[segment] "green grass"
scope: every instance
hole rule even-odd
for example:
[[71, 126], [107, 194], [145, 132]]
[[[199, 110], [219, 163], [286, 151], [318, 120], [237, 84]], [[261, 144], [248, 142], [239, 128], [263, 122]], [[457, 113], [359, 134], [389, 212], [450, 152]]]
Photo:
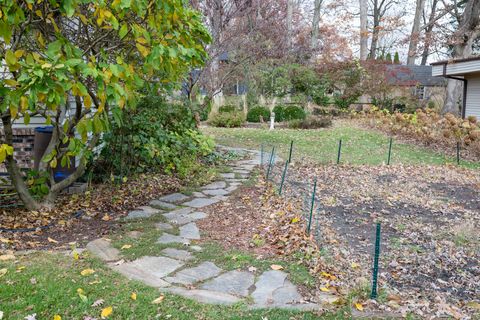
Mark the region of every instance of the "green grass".
[[[108, 269], [104, 264], [93, 258], [78, 260], [60, 254], [44, 253], [39, 253], [19, 258], [16, 262], [0, 262], [0, 269], [7, 268], [7, 272], [0, 280], [0, 309], [4, 314], [4, 319], [23, 319], [28, 315], [36, 313], [38, 319], [53, 319], [54, 315], [58, 314], [64, 319], [82, 319], [86, 316], [94, 317], [100, 319], [101, 309], [108, 306], [113, 306], [113, 314], [107, 319], [261, 319], [265, 317], [269, 319], [344, 319], [349, 317], [342, 310], [335, 314], [327, 314], [321, 317], [309, 312], [299, 312], [280, 310], [249, 310], [246, 305], [242, 304], [226, 307], [199, 304], [190, 300], [176, 296], [166, 294], [164, 300], [159, 304], [151, 304], [152, 301], [160, 296], [158, 290], [146, 286], [136, 281], [130, 281]], [[83, 276], [79, 273], [86, 268], [91, 268], [95, 270], [94, 274], [87, 276]], [[92, 303], [99, 299], [105, 300], [104, 305], [97, 307], [92, 307]], [[83, 301], [77, 293], [77, 289], [82, 289], [87, 300]], [[137, 300], [133, 301], [130, 297], [134, 291], [137, 295]]]
[[[284, 160], [288, 158], [290, 142], [294, 140], [293, 160], [305, 157], [319, 163], [336, 163], [339, 140], [342, 139], [341, 163], [357, 165], [361, 164], [374, 165], [379, 165], [387, 162], [389, 142], [389, 138], [381, 133], [349, 126], [345, 124], [338, 124], [331, 128], [315, 130], [276, 129], [272, 131], [264, 129], [238, 128], [232, 129], [207, 127], [203, 129], [205, 133], [212, 136], [218, 144], [239, 147], [246, 147], [259, 150], [261, 145], [264, 144], [264, 151], [269, 154], [273, 145]], [[447, 163], [455, 163], [456, 159], [413, 145], [393, 142], [391, 164], [412, 164], [441, 165]], [[462, 161], [463, 166], [471, 168], [480, 168], [480, 163]]]

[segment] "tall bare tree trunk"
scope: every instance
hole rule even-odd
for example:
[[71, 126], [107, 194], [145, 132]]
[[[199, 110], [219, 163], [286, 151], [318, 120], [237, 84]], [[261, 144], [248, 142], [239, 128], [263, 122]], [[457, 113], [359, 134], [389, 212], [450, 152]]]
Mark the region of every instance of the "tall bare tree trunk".
[[421, 17], [425, 4], [425, 0], [416, 0], [416, 7], [414, 19], [410, 39], [409, 48], [407, 62], [408, 65], [413, 65], [415, 64], [417, 48], [419, 40], [420, 30], [420, 21]]
[[[453, 58], [468, 58], [472, 53], [472, 42], [479, 36], [480, 10], [480, 0], [469, 0], [463, 12], [458, 30], [454, 33], [454, 39]], [[447, 85], [447, 92], [443, 109], [443, 114], [448, 112], [458, 114], [460, 110], [458, 101], [460, 100], [463, 91], [461, 89], [461, 82], [450, 78]]]
[[359, 0], [360, 10], [360, 60], [364, 62], [367, 58], [368, 52], [368, 29], [367, 31], [368, 18], [367, 14], [368, 10], [367, 4], [367, 0]]
[[373, 3], [373, 21], [372, 38], [369, 56], [371, 60], [376, 58], [377, 47], [379, 38], [380, 26], [380, 10], [378, 6], [378, 0], [374, 0]]
[[314, 51], [317, 47], [317, 45], [319, 34], [319, 27], [320, 19], [321, 7], [323, 0], [315, 0], [314, 5], [314, 12], [312, 26], [311, 47]]
[[286, 20], [287, 26], [287, 37], [286, 42], [288, 47], [288, 51], [292, 49], [293, 39], [293, 12], [294, 0], [287, 0], [287, 18], [286, 16], [287, 22]]
[[430, 14], [429, 19], [427, 23], [428, 25], [425, 29], [425, 33], [424, 44], [423, 48], [422, 55], [421, 65], [426, 65], [427, 60], [430, 53], [430, 47], [432, 39], [432, 32], [434, 27], [434, 23], [436, 16], [436, 12], [435, 14], [437, 3], [438, 5], [438, 0], [433, 0]]

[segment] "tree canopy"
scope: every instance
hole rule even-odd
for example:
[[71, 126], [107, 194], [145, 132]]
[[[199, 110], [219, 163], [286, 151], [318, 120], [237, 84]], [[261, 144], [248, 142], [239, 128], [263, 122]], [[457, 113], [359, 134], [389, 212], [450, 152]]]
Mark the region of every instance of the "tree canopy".
[[[209, 34], [202, 24], [200, 14], [189, 7], [186, 0], [116, 0], [112, 1], [94, 0], [0, 0], [0, 52], [2, 59], [2, 74], [0, 82], [0, 112], [5, 136], [0, 139], [0, 161], [6, 161], [8, 171], [21, 198], [30, 209], [41, 206], [29, 194], [12, 154], [12, 124], [21, 121], [28, 124], [32, 116], [43, 116], [47, 124], [55, 127], [40, 169], [49, 179], [49, 191], [45, 203], [51, 203], [59, 192], [83, 173], [86, 158], [94, 146], [100, 134], [109, 129], [109, 121], [116, 118], [122, 108], [133, 104], [138, 95], [136, 90], [152, 83], [167, 88], [177, 81], [189, 68], [201, 65], [207, 56], [203, 48], [210, 40]], [[82, 160], [77, 171], [64, 181], [55, 182], [52, 170], [60, 164], [67, 166], [73, 156]]]

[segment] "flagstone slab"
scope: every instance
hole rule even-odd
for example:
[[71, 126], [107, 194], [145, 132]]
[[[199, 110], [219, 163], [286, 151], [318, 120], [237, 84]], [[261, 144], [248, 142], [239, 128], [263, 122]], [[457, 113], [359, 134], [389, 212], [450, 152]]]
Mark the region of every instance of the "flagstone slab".
[[161, 213], [164, 211], [157, 208], [154, 208], [150, 206], [141, 206], [136, 209], [138, 210], [142, 210], [152, 214], [152, 215], [155, 214]]
[[189, 199], [189, 197], [183, 194], [179, 193], [174, 193], [162, 197], [158, 199], [158, 200], [166, 202], [175, 203], [180, 203]]
[[201, 208], [214, 204], [218, 202], [219, 201], [215, 199], [205, 198], [196, 198], [188, 202], [186, 202], [182, 205], [188, 206], [194, 208]]
[[152, 207], [160, 209], [169, 210], [173, 210], [178, 208], [179, 207], [175, 205], [164, 201], [157, 200], [153, 200], [148, 204]]
[[283, 286], [273, 291], [272, 296], [273, 304], [280, 305], [289, 304], [302, 301], [302, 297], [298, 292], [298, 291], [297, 287], [290, 282], [291, 281], [286, 280]]
[[204, 193], [200, 192], [193, 192], [192, 195], [193, 197], [198, 198], [206, 197], [206, 196]]
[[173, 235], [168, 233], [164, 233], [157, 241], [157, 243], [162, 244], [180, 243], [181, 244], [189, 244], [190, 242], [189, 240], [179, 236]]
[[155, 226], [157, 230], [164, 231], [172, 230], [173, 228], [173, 226], [172, 225], [168, 223], [164, 223], [160, 222], [161, 223], [156, 223]]
[[229, 187], [225, 189], [228, 193], [230, 193], [237, 190], [239, 186], [237, 185], [233, 185], [229, 186]]
[[195, 257], [189, 251], [176, 249], [174, 248], [167, 248], [163, 250], [162, 249], [161, 254], [166, 256], [177, 260], [186, 261], [193, 259]]
[[182, 226], [179, 228], [180, 234], [180, 236], [187, 239], [196, 240], [200, 239], [200, 233], [198, 228], [196, 224], [192, 222]]
[[207, 213], [196, 211], [198, 212], [191, 212], [193, 213], [179, 215], [169, 216], [166, 218], [170, 221], [168, 222], [174, 223], [178, 225], [181, 225], [203, 219], [207, 217]]
[[194, 209], [189, 207], [184, 207], [186, 208], [182, 208], [166, 213], [163, 214], [164, 217], [170, 220], [171, 219], [191, 213], [195, 210]]
[[138, 210], [133, 210], [128, 213], [128, 215], [124, 218], [128, 220], [137, 219], [143, 219], [151, 217], [154, 213], [150, 212], [152, 211]]
[[249, 293], [249, 288], [253, 286], [254, 282], [254, 276], [251, 272], [237, 271], [230, 271], [215, 278], [210, 280], [201, 286], [201, 289], [226, 293], [232, 295], [246, 297]]
[[214, 263], [207, 261], [197, 266], [192, 268], [184, 269], [178, 272], [172, 277], [167, 277], [164, 279], [168, 282], [177, 284], [190, 285], [200, 281], [203, 281], [216, 276], [221, 273], [222, 269], [218, 268]]
[[203, 191], [204, 194], [212, 196], [223, 195], [227, 195], [229, 192], [224, 189], [208, 189]]
[[235, 173], [221, 173], [220, 175], [224, 178], [226, 179], [231, 178], [235, 178]]
[[118, 265], [111, 265], [112, 268], [123, 275], [132, 280], [137, 280], [154, 287], [164, 287], [169, 286], [169, 283], [161, 279], [164, 277], [178, 269], [184, 265], [184, 263], [180, 261], [166, 257], [160, 257], [146, 256], [136, 260]]
[[206, 290], [202, 290], [196, 289], [192, 290], [188, 290], [184, 288], [176, 287], [167, 288], [161, 289], [163, 292], [167, 292], [185, 297], [186, 298], [194, 300], [201, 303], [219, 305], [232, 305], [242, 300], [237, 297], [233, 296], [226, 293]]
[[272, 303], [274, 291], [282, 287], [284, 284], [287, 277], [287, 274], [281, 271], [272, 270], [265, 272], [260, 276], [255, 284], [256, 289], [251, 295], [257, 305], [263, 305], [265, 306]]
[[222, 181], [218, 181], [211, 183], [202, 187], [202, 190], [209, 189], [218, 189], [225, 188], [227, 186], [226, 182]]
[[116, 261], [120, 259], [120, 251], [112, 246], [110, 242], [104, 239], [100, 238], [90, 242], [86, 245], [86, 249], [99, 258], [104, 261], [108, 262], [112, 261]]

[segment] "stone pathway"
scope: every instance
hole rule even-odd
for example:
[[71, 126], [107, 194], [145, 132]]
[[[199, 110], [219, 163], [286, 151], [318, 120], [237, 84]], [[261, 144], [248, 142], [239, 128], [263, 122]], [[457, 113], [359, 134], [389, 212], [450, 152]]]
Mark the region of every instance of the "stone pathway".
[[[322, 310], [322, 303], [329, 299], [323, 299], [317, 304], [305, 302], [295, 286], [288, 279], [287, 273], [273, 270], [267, 271], [256, 277], [254, 273], [239, 270], [229, 271], [223, 270], [210, 261], [205, 261], [196, 266], [186, 267], [186, 263], [194, 258], [196, 252], [201, 251], [201, 247], [191, 244], [202, 237], [195, 221], [207, 218], [207, 214], [200, 210], [205, 207], [224, 200], [246, 180], [255, 166], [260, 164], [260, 155], [256, 152], [242, 150], [249, 153], [254, 159], [236, 161], [231, 165], [232, 173], [222, 173], [223, 181], [216, 181], [201, 188], [201, 192], [195, 192], [191, 195], [173, 193], [152, 201], [146, 206], [131, 211], [126, 218], [127, 220], [147, 218], [161, 213], [168, 222], [155, 225], [162, 233], [156, 243], [176, 245], [176, 248], [167, 248], [161, 251], [162, 256], [155, 257], [147, 256], [128, 262], [124, 262], [119, 251], [111, 246], [110, 242], [104, 239], [94, 240], [87, 245], [87, 249], [108, 263], [110, 267], [130, 279], [141, 281], [160, 290], [195, 300], [202, 303], [229, 305], [243, 301], [249, 304], [251, 308], [282, 308], [304, 310]], [[185, 245], [185, 250], [178, 250], [178, 244]], [[178, 235], [172, 234], [177, 227], [179, 231]]]

